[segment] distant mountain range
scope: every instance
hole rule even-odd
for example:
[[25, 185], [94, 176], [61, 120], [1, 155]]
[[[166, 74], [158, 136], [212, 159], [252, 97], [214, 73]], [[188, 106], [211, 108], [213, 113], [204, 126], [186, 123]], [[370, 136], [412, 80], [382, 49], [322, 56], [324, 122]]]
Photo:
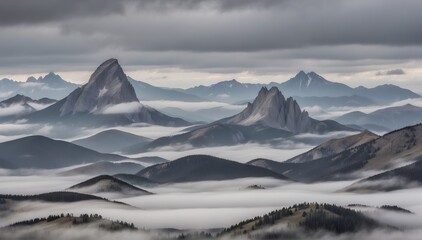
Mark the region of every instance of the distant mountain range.
[[[283, 83], [278, 83], [274, 82], [267, 84], [257, 84], [241, 83], [235, 80], [225, 81], [208, 86], [200, 86], [186, 89], [185, 92], [206, 98], [210, 100], [231, 103], [236, 103], [248, 101], [253, 98], [263, 86], [279, 88], [285, 96], [290, 96], [299, 97], [298, 101], [310, 103], [307, 97], [311, 97], [315, 100], [314, 105], [327, 105], [327, 97], [340, 101], [348, 106], [382, 104], [386, 104], [410, 98], [419, 98], [419, 95], [409, 90], [393, 85], [382, 85], [372, 88], [366, 88], [362, 86], [356, 88], [352, 88], [344, 84], [329, 81], [314, 72], [307, 73], [300, 71], [296, 76]], [[321, 99], [313, 97], [322, 97]], [[337, 104], [328, 104], [334, 106]]]
[[[314, 72], [305, 73], [304, 71], [300, 71], [297, 75], [283, 83], [272, 82], [268, 84], [261, 84], [241, 83], [235, 80], [224, 81], [208, 86], [202, 85], [186, 89], [158, 87], [150, 84], [127, 77], [128, 80], [132, 85], [139, 100], [144, 101], [162, 100], [169, 101], [202, 102], [200, 101], [214, 101], [230, 103], [238, 103], [250, 101], [258, 93], [261, 88], [265, 86], [269, 88], [276, 87], [280, 89], [285, 96], [294, 96], [302, 107], [318, 105], [322, 107], [343, 106], [365, 106], [377, 104], [388, 104], [393, 102], [411, 98], [419, 98], [419, 95], [407, 89], [404, 89], [394, 85], [382, 85], [372, 88], [361, 87], [353, 88], [341, 83], [329, 81]], [[56, 99], [62, 99], [74, 90], [80, 86], [66, 81], [58, 75], [54, 73], [50, 73], [45, 76], [37, 79], [30, 76], [26, 82], [20, 82], [7, 79], [0, 80], [0, 98], [4, 99], [13, 95], [20, 94], [38, 99], [44, 97]]]
[[58, 102], [47, 108], [27, 116], [27, 120], [42, 122], [62, 122], [67, 124], [90, 125], [98, 126], [107, 125], [123, 125], [138, 122], [142, 122], [152, 124], [173, 126], [188, 125], [189, 123], [179, 118], [174, 118], [161, 113], [154, 109], [140, 104], [133, 87], [128, 80], [121, 67], [116, 59], [109, 59], [100, 65], [91, 76], [88, 83], [75, 90], [66, 97]]
[[177, 146], [189, 145], [194, 147], [221, 146], [235, 145], [248, 142], [266, 142], [271, 139], [288, 137], [302, 133], [315, 133], [320, 134], [335, 131], [357, 131], [354, 129], [329, 120], [319, 121], [311, 118], [306, 111], [302, 111], [296, 101], [292, 98], [285, 99], [279, 90], [274, 87], [269, 90], [264, 86], [259, 92], [253, 103], [249, 103], [245, 110], [240, 113], [228, 118], [222, 119], [210, 124], [202, 126], [190, 128], [188, 132], [171, 136], [163, 137], [146, 144], [142, 143], [136, 144], [124, 150], [127, 153], [136, 153], [155, 148], [172, 145]]
[[340, 122], [346, 124], [357, 124], [367, 128], [376, 130], [376, 128], [384, 128], [392, 130], [402, 128], [406, 126], [422, 123], [422, 108], [410, 104], [406, 104], [406, 105], [394, 107], [383, 108], [367, 114], [359, 111], [356, 111], [348, 113], [335, 119]]
[[8, 79], [4, 79], [0, 80], [0, 99], [4, 99], [18, 94], [27, 96], [31, 98], [38, 99], [46, 97], [54, 99], [61, 99], [70, 93], [74, 90], [79, 86], [76, 84], [71, 83], [64, 80], [58, 75], [51, 72], [44, 77], [40, 77], [37, 79], [33, 77], [29, 77], [26, 82], [21, 82], [15, 81]]
[[44, 108], [56, 102], [56, 100], [47, 98], [42, 98], [38, 100], [35, 100], [29, 97], [22, 95], [18, 94], [0, 102], [0, 121], [11, 120], [15, 120]]

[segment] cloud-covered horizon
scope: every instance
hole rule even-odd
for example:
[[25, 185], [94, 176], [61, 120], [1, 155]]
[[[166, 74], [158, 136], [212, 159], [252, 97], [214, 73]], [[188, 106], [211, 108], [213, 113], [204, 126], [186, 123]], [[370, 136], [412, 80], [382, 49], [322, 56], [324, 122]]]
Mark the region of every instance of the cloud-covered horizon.
[[[52, 71], [69, 73], [74, 82], [84, 82], [77, 73], [93, 70], [102, 61], [111, 57], [119, 58], [127, 71], [141, 71], [143, 75], [133, 75], [140, 79], [154, 84], [154, 74], [169, 78], [157, 82], [162, 86], [194, 85], [213, 82], [244, 75], [248, 82], [264, 82], [287, 80], [287, 76], [302, 69], [321, 73], [355, 85], [369, 82], [371, 86], [387, 82], [412, 86], [416, 86], [422, 60], [422, 33], [416, 30], [420, 27], [422, 3], [416, 0], [410, 0], [403, 4], [397, 1], [379, 0], [371, 1], [321, 0], [315, 1], [271, 0], [265, 1], [225, 0], [159, 0], [89, 1], [41, 0], [36, 2], [18, 0], [0, 2], [0, 53], [0, 75], [8, 75], [39, 73]], [[392, 75], [396, 69], [400, 69], [407, 74]]]

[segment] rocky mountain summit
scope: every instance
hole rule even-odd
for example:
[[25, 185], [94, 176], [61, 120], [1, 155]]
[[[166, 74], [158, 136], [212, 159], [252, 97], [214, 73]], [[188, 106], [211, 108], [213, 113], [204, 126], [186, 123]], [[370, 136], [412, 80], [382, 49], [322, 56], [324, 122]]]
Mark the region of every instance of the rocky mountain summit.
[[224, 119], [221, 122], [246, 126], [260, 125], [272, 128], [285, 130], [295, 134], [310, 132], [323, 132], [339, 130], [350, 130], [348, 128], [333, 121], [319, 121], [312, 119], [306, 111], [302, 111], [297, 102], [291, 97], [285, 98], [278, 88], [274, 87], [268, 90], [265, 86], [259, 92], [253, 103], [248, 103], [247, 107], [240, 113], [232, 117]]

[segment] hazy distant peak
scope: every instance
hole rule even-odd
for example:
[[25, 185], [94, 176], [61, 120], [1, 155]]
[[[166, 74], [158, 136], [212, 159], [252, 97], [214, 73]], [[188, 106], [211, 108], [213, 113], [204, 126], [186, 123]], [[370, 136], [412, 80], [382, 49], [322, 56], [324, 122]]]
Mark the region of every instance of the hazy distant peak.
[[36, 82], [37, 80], [35, 77], [31, 76], [27, 78], [26, 82]]

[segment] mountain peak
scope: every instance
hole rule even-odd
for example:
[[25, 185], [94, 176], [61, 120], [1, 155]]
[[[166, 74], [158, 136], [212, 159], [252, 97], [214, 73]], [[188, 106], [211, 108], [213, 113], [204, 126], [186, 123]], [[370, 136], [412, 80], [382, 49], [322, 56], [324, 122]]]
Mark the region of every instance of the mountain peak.
[[91, 76], [87, 84], [71, 93], [61, 108], [61, 115], [72, 114], [83, 112], [89, 112], [100, 111], [109, 106], [123, 103], [136, 102], [140, 102], [136, 96], [134, 89], [128, 80], [117, 60], [118, 59], [109, 59], [101, 64], [94, 72]]
[[294, 78], [297, 78], [306, 77], [307, 74], [302, 70], [300, 70], [295, 76]]
[[31, 76], [27, 78], [26, 82], [36, 82], [37, 80], [35, 77]]
[[45, 77], [54, 77], [59, 76], [53, 72], [49, 72]]
[[240, 113], [226, 120], [227, 123], [237, 124], [249, 126], [254, 125], [264, 125], [273, 128], [286, 130], [295, 133], [300, 133], [309, 130], [312, 124], [312, 120], [305, 111], [302, 111], [296, 101], [291, 97], [286, 100], [282, 93], [276, 87], [272, 87], [269, 91], [266, 87], [262, 87], [252, 104], [248, 104], [247, 108]]

